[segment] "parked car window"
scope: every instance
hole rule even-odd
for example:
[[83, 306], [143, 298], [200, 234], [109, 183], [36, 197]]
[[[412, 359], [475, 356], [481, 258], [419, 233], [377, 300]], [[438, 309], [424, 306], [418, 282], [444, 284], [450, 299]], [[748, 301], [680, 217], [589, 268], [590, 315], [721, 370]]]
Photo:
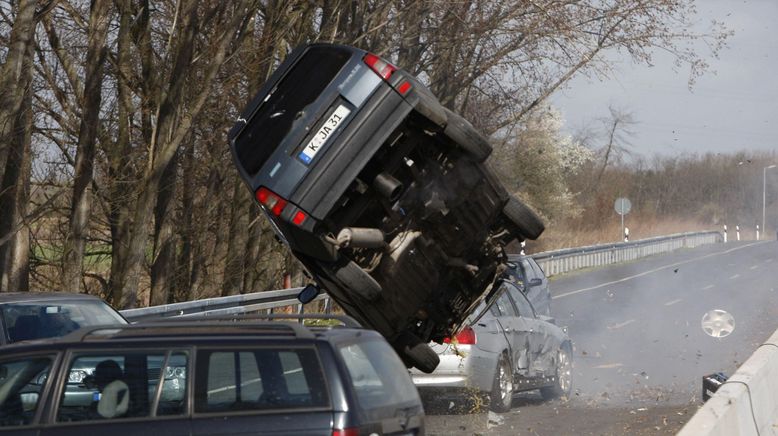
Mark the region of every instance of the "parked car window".
[[[515, 309], [510, 300], [506, 292], [503, 290], [500, 294], [495, 303], [494, 306], [496, 306], [502, 316], [518, 316]], [[508, 289], [517, 289], [510, 286], [505, 285], [502, 287], [508, 287]]]
[[204, 413], [291, 408], [327, 407], [329, 402], [320, 362], [314, 349], [284, 349], [264, 348], [253, 350], [203, 350], [198, 353], [195, 393], [195, 412]]
[[541, 278], [545, 277], [545, 273], [538, 263], [533, 259], [529, 257], [529, 262], [536, 276]]
[[534, 318], [535, 316], [535, 312], [531, 305], [524, 294], [518, 290], [518, 288], [514, 286], [507, 285], [508, 291], [519, 312], [519, 316]]
[[171, 353], [163, 373], [164, 374], [160, 396], [157, 408], [157, 416], [182, 415], [185, 411], [187, 394], [187, 384], [188, 354], [184, 352]]
[[46, 375], [49, 371], [53, 360], [52, 356], [38, 356], [22, 359], [0, 362], [0, 427], [11, 427], [27, 425], [31, 423], [37, 409], [46, 379]]
[[63, 336], [81, 327], [97, 325], [118, 324], [126, 324], [125, 320], [111, 308], [103, 302], [94, 300], [80, 300], [71, 302], [32, 302], [10, 303], [0, 305], [4, 321], [7, 328], [9, 341], [14, 342], [44, 338]]
[[397, 355], [388, 344], [382, 341], [369, 341], [340, 346], [339, 351], [347, 368], [360, 405], [366, 411], [378, 409], [391, 406], [396, 407], [401, 404], [408, 403], [419, 403], [418, 394], [407, 371]]
[[186, 355], [180, 352], [171, 355], [167, 367], [162, 368], [166, 354], [162, 352], [147, 353], [143, 352], [117, 352], [115, 353], [83, 354], [76, 355], [70, 365], [67, 380], [63, 380], [64, 386], [57, 413], [57, 420], [61, 422], [72, 422], [96, 420], [145, 417], [150, 415], [150, 411], [155, 400], [158, 384], [163, 381], [159, 410], [168, 415], [182, 413], [186, 387]]

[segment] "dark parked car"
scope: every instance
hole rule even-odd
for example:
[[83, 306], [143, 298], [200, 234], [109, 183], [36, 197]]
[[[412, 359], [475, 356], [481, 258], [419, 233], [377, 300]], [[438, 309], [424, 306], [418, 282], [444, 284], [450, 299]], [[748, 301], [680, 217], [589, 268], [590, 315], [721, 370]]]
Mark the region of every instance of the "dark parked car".
[[538, 315], [551, 316], [550, 308], [551, 298], [548, 279], [542, 269], [533, 258], [529, 256], [510, 254], [507, 273], [509, 278], [516, 283], [532, 304], [535, 311]]
[[304, 45], [290, 54], [252, 100], [229, 133], [230, 147], [240, 174], [271, 221], [278, 236], [347, 313], [386, 336], [407, 364], [429, 372], [438, 364], [437, 356], [425, 343], [431, 340], [438, 343], [458, 330], [478, 299], [504, 270], [507, 258], [502, 247], [514, 239], [536, 239], [544, 229], [542, 221], [523, 203], [509, 195], [485, 161], [492, 151], [489, 143], [467, 120], [443, 107], [431, 92], [410, 74], [372, 54], [355, 48], [329, 44]]
[[98, 325], [119, 324], [128, 324], [121, 315], [102, 300], [94, 296], [61, 292], [43, 293], [22, 292], [24, 293], [0, 293], [0, 347], [15, 342], [62, 336], [79, 328]]
[[[307, 327], [297, 322], [238, 320], [234, 318], [214, 321], [165, 322], [81, 329], [63, 338], [7, 346], [0, 358], [0, 429], [21, 435], [111, 434], [210, 435], [277, 434], [334, 436], [379, 434], [396, 435], [424, 435], [424, 414], [420, 399], [404, 365], [381, 334], [359, 327], [353, 319], [339, 318], [347, 326]], [[73, 368], [83, 368], [88, 364], [94, 368], [81, 384], [93, 392], [91, 402], [76, 401], [67, 393]]]
[[459, 398], [471, 391], [482, 394], [489, 399], [490, 408], [498, 413], [510, 410], [513, 394], [520, 391], [539, 389], [544, 398], [549, 399], [561, 396], [569, 396], [572, 385], [572, 343], [565, 331], [556, 325], [552, 318], [536, 314], [533, 307], [517, 284], [506, 279], [494, 293], [484, 300], [468, 320], [468, 325], [458, 335], [442, 344], [432, 344], [433, 349], [441, 356], [441, 363], [432, 374], [426, 374], [412, 369], [413, 379], [420, 391], [436, 398], [444, 397], [448, 392]]

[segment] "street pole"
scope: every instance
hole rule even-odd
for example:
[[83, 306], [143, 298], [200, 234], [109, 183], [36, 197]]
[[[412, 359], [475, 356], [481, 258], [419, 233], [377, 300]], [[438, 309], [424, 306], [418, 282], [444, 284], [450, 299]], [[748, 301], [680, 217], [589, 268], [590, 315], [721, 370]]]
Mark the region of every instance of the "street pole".
[[766, 233], [766, 226], [765, 228], [766, 220], [766, 173], [767, 169], [771, 169], [777, 166], [774, 164], [763, 168], [763, 202], [762, 231]]

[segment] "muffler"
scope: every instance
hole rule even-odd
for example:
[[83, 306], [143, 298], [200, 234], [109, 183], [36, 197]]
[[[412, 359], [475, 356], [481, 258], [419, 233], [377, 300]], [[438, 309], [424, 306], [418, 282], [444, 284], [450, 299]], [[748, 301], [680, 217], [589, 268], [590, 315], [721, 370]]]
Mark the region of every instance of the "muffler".
[[393, 202], [397, 200], [402, 192], [403, 188], [403, 184], [398, 180], [389, 174], [382, 172], [376, 176], [373, 182], [373, 187], [379, 194]]
[[366, 228], [348, 227], [341, 230], [338, 234], [336, 239], [339, 246], [344, 248], [349, 246], [359, 248], [382, 248], [386, 245], [385, 240], [385, 235], [381, 230], [373, 228]]

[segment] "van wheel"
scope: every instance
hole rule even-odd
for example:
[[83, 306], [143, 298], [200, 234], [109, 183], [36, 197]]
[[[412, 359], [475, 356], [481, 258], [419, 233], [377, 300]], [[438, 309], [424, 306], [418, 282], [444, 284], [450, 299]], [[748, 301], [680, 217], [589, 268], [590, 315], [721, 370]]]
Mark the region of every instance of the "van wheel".
[[534, 240], [538, 238], [543, 232], [545, 227], [541, 219], [527, 206], [522, 202], [511, 195], [503, 210], [503, 215], [514, 225], [518, 228], [522, 237]]
[[428, 344], [422, 342], [418, 337], [411, 333], [403, 331], [395, 342], [395, 346], [399, 348], [402, 359], [406, 365], [418, 368], [421, 371], [428, 374], [433, 372], [440, 362], [439, 356], [430, 348]]
[[541, 395], [546, 400], [554, 399], [560, 397], [564, 397], [569, 398], [572, 388], [572, 349], [570, 343], [563, 343], [558, 352], [556, 372], [556, 380], [554, 384], [546, 387], [540, 388]]
[[475, 162], [484, 162], [492, 152], [492, 148], [487, 139], [479, 132], [464, 118], [450, 111], [446, 110], [448, 120], [443, 133], [452, 140], [471, 157]]
[[353, 261], [349, 260], [346, 264], [339, 268], [336, 267], [334, 274], [336, 279], [342, 283], [348, 290], [353, 292], [370, 301], [375, 300], [381, 293], [382, 287], [377, 281]]
[[507, 412], [511, 409], [513, 393], [513, 383], [512, 368], [510, 363], [505, 354], [502, 354], [496, 368], [490, 398], [489, 407], [493, 412], [502, 413]]

